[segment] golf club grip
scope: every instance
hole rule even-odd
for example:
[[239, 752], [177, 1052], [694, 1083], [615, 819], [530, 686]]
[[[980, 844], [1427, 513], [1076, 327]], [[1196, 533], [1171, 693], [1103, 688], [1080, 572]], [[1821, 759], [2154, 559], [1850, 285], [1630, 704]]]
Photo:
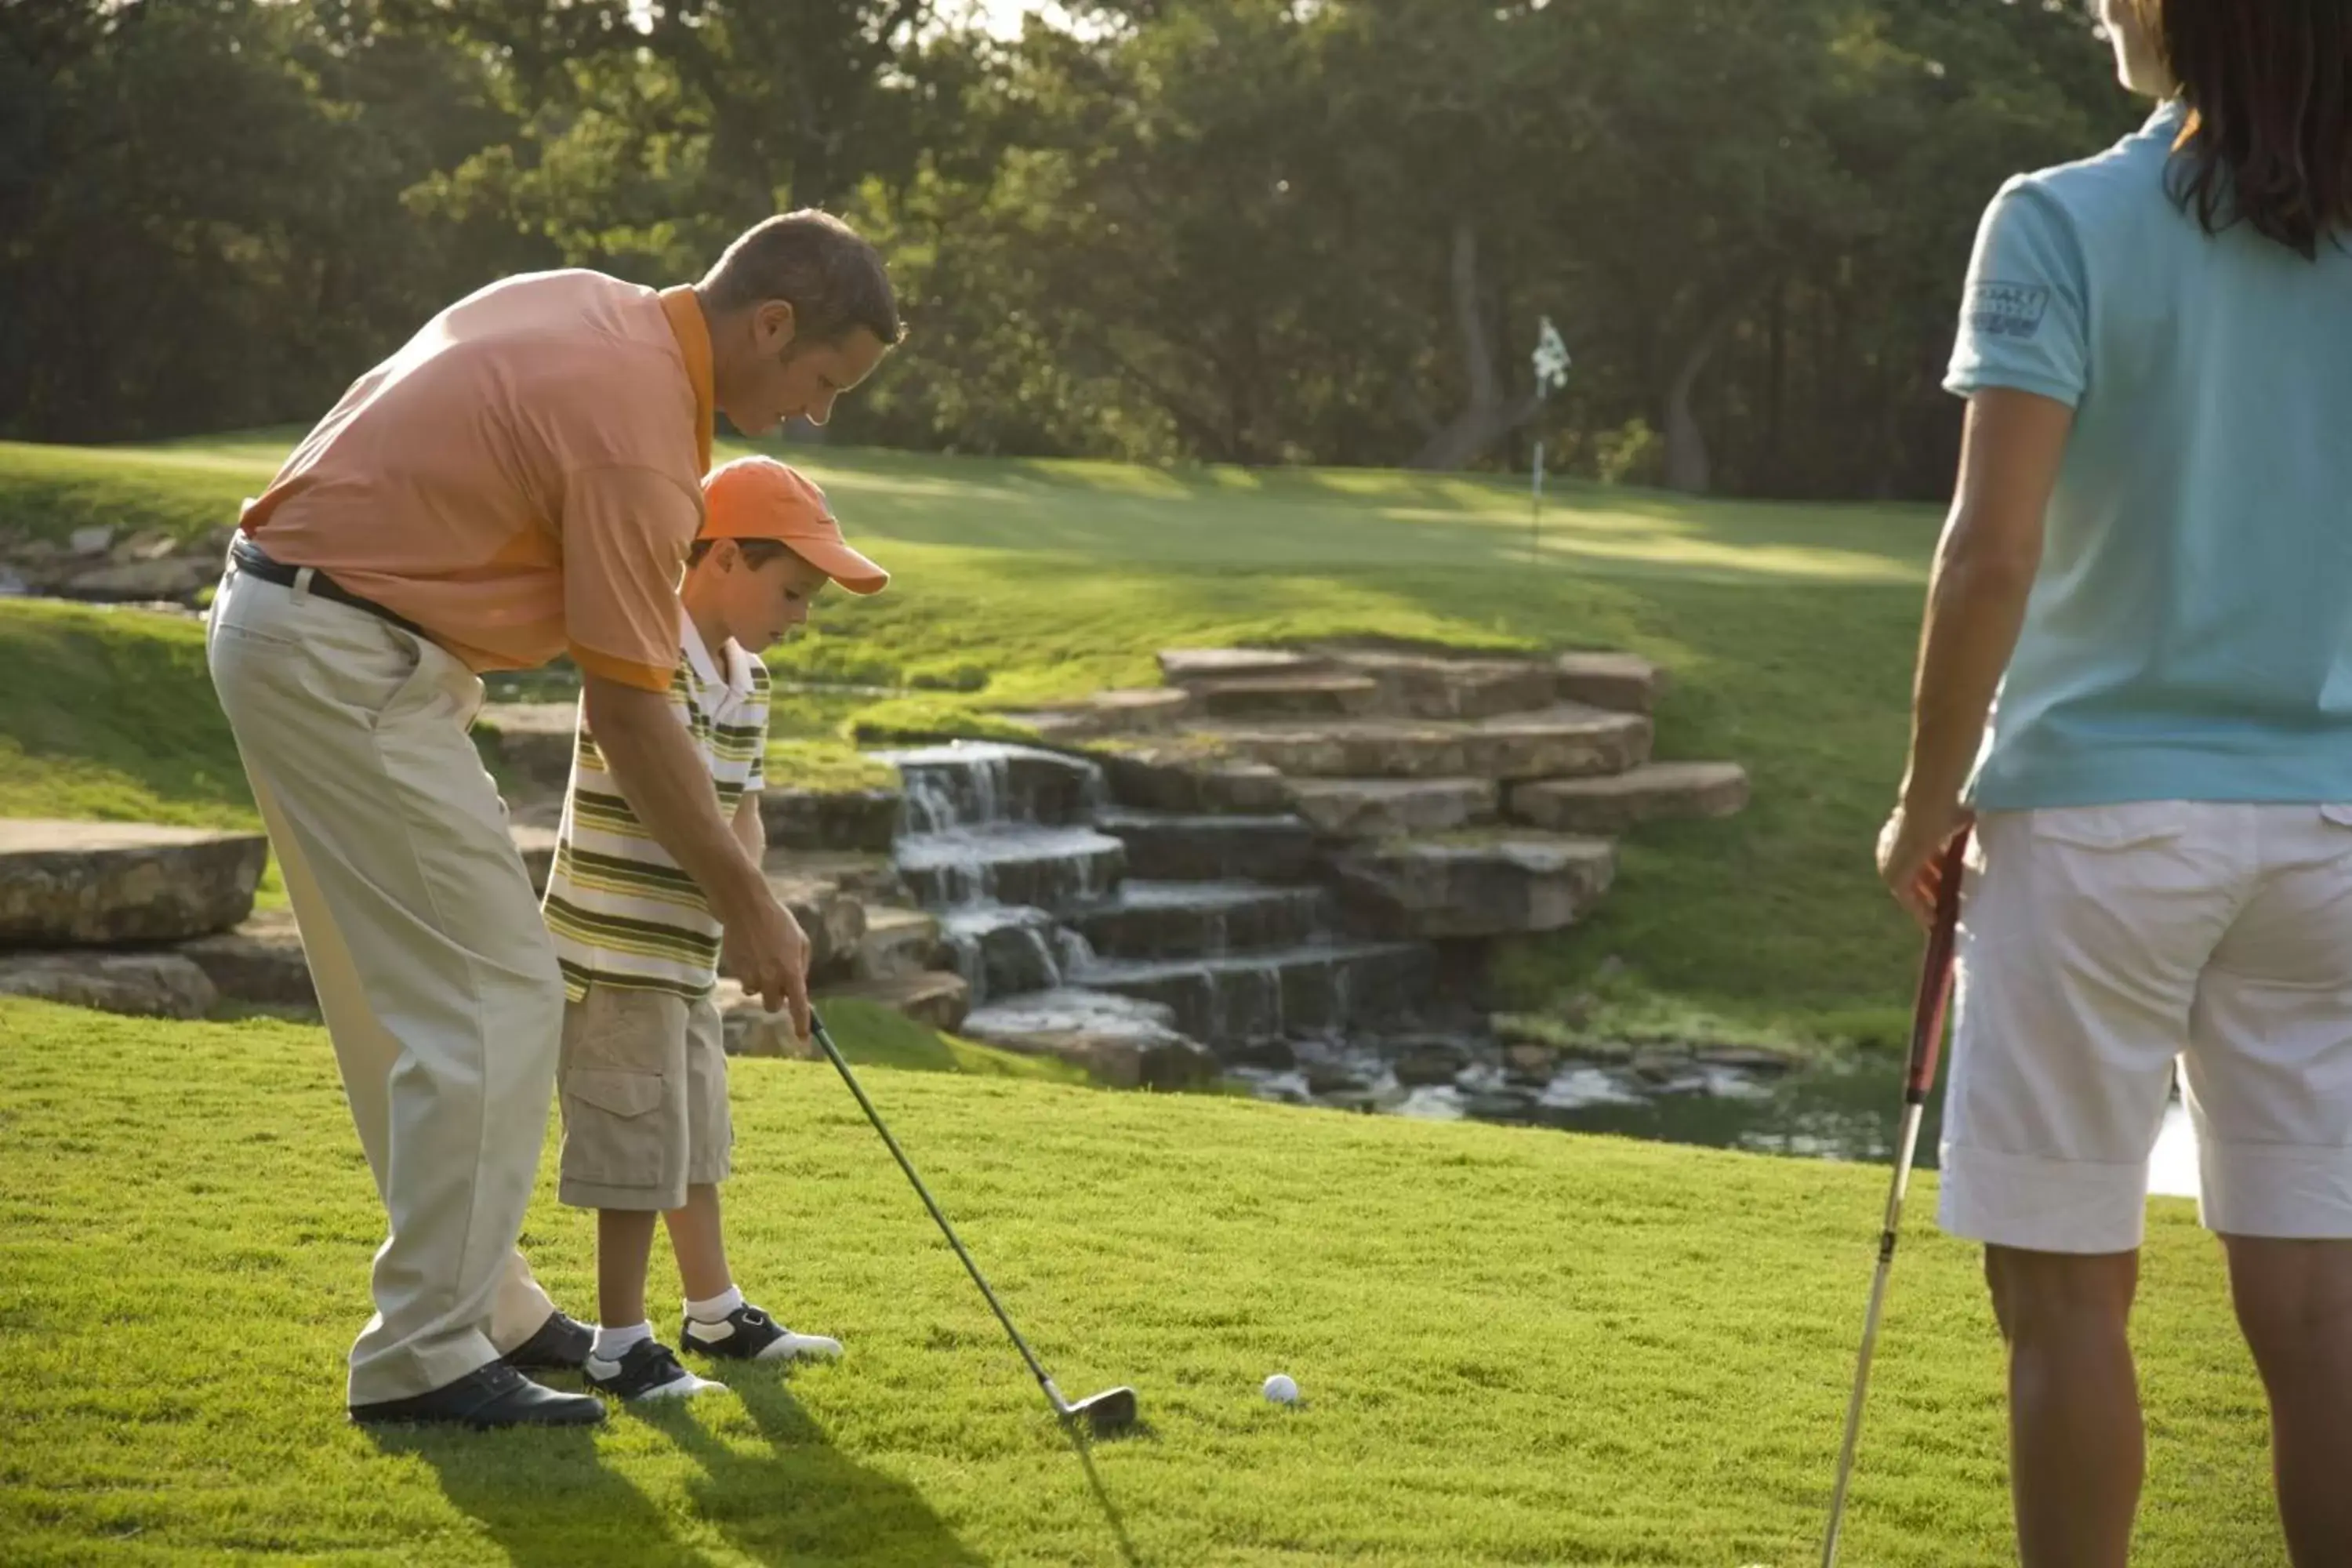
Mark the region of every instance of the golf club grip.
[[1937, 904], [1920, 973], [1916, 1000], [1906, 1087], [1906, 1101], [1923, 1104], [1932, 1089], [1937, 1066], [1950, 993], [1967, 851], [1971, 832], [1965, 827], [1948, 843], [1940, 858]]
[[811, 1012], [812, 1032], [816, 1041], [850, 1089], [866, 1117], [894, 1157], [1019, 1352], [1029, 1369], [1059, 1410], [1062, 1403], [1048, 1375], [1000, 1302], [949, 1221], [876, 1108], [819, 1016]]

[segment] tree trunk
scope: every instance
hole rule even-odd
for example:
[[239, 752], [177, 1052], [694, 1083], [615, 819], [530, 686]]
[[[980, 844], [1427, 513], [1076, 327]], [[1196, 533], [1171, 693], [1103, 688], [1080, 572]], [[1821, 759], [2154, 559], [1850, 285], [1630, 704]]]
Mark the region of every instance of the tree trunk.
[[1777, 283], [1777, 274], [1745, 291], [1709, 320], [1685, 353], [1665, 395], [1665, 482], [1668, 488], [1685, 494], [1706, 494], [1710, 487], [1712, 473], [1709, 453], [1692, 403], [1697, 382], [1723, 339], [1759, 293]]
[[1448, 470], [1462, 468], [1535, 416], [1540, 405], [1540, 395], [1532, 390], [1515, 398], [1507, 395], [1496, 371], [1493, 346], [1481, 306], [1475, 227], [1467, 216], [1456, 218], [1452, 236], [1451, 280], [1454, 312], [1470, 391], [1470, 405], [1431, 437], [1407, 465], [1415, 468]]

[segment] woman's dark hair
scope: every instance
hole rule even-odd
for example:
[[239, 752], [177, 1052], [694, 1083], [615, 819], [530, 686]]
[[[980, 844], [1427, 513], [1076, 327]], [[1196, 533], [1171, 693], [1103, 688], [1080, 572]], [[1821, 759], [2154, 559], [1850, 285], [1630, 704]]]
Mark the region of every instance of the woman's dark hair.
[[2244, 221], [2261, 235], [2311, 258], [2331, 235], [2352, 228], [2352, 0], [2131, 0], [2190, 110], [2179, 139], [2172, 187], [2184, 210], [2192, 210], [2209, 234]]

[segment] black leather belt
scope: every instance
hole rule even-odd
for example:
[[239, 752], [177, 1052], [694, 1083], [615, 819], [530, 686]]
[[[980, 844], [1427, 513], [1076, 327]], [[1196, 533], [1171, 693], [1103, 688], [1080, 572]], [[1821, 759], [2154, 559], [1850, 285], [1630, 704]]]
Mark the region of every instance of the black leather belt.
[[[294, 587], [301, 569], [280, 563], [269, 556], [247, 535], [240, 533], [231, 545], [230, 564], [238, 571], [282, 586]], [[421, 626], [383, 605], [342, 587], [324, 573], [310, 568], [309, 593], [370, 614], [422, 638], [428, 637]]]

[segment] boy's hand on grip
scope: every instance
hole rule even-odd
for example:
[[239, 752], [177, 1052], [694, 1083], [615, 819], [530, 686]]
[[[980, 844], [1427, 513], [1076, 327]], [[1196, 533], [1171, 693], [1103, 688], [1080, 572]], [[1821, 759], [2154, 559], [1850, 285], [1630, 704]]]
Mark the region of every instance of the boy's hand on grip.
[[810, 1005], [806, 983], [810, 954], [807, 938], [791, 911], [763, 887], [761, 895], [726, 920], [725, 947], [737, 977], [748, 994], [758, 995], [770, 1012], [790, 1011], [796, 1037], [804, 1041], [810, 1034]]

